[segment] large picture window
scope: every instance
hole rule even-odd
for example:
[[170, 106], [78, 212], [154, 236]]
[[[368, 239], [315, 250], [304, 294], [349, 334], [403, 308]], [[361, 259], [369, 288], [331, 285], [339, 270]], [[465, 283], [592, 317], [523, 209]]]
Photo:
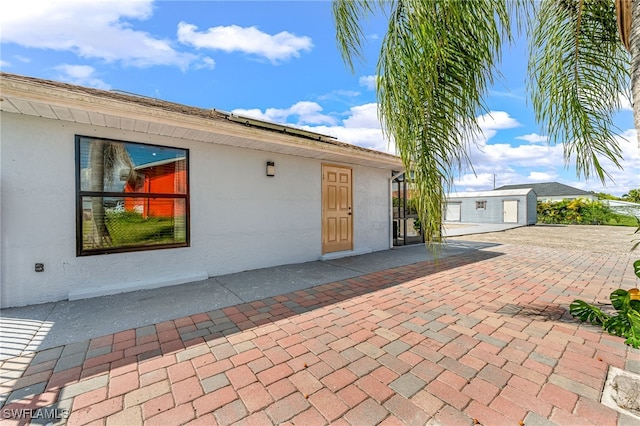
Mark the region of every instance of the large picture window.
[[77, 256], [161, 248], [184, 247], [189, 246], [189, 215], [188, 150], [176, 148], [118, 141], [76, 135], [77, 229]]

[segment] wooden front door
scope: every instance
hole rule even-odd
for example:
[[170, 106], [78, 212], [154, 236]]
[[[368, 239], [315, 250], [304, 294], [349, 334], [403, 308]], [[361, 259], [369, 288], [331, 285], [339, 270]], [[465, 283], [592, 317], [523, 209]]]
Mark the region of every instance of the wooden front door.
[[352, 180], [352, 168], [328, 165], [322, 165], [322, 254], [353, 249]]

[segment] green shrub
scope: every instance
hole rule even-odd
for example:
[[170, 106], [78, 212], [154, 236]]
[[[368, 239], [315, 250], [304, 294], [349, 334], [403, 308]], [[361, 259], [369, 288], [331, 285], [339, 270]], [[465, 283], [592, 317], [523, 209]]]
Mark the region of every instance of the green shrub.
[[[611, 303], [616, 312], [610, 315], [598, 308], [581, 300], [575, 300], [570, 306], [569, 312], [573, 316], [581, 320], [600, 326], [609, 333], [616, 336], [625, 337], [625, 344], [630, 345], [636, 348], [640, 348], [640, 291], [637, 287], [629, 290], [618, 289], [613, 291], [610, 296]], [[640, 279], [640, 260], [636, 260], [633, 265], [635, 275]], [[640, 233], [640, 218], [635, 218], [637, 227], [634, 235]], [[640, 241], [636, 241], [631, 250], [635, 250], [640, 244]]]
[[[613, 291], [610, 296], [611, 303], [617, 313], [610, 315], [598, 308], [581, 300], [575, 300], [570, 306], [570, 314], [579, 319], [600, 326], [610, 334], [626, 338], [625, 343], [636, 348], [640, 348], [640, 291], [636, 288], [628, 290], [618, 289]], [[640, 279], [640, 259], [633, 264], [636, 274]]]
[[601, 224], [627, 226], [635, 226], [635, 220], [632, 216], [622, 215], [614, 212], [609, 207], [598, 201], [593, 201], [579, 198], [577, 199], [565, 199], [561, 201], [551, 202], [542, 201], [537, 203], [537, 220], [539, 223], [552, 224], [588, 224], [597, 225]]

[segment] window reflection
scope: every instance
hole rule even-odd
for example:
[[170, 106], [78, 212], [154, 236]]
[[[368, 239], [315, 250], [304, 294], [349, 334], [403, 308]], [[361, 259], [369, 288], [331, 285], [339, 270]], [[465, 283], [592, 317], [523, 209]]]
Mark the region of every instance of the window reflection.
[[188, 150], [174, 148], [77, 136], [77, 145], [79, 164], [79, 190], [78, 198], [80, 206], [78, 255], [132, 250], [138, 248], [188, 245]]

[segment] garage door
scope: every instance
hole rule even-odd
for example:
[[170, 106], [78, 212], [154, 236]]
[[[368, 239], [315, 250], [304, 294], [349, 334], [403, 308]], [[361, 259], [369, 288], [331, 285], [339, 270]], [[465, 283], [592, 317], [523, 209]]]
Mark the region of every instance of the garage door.
[[446, 205], [445, 218], [446, 221], [461, 221], [461, 204], [459, 203], [447, 203]]

